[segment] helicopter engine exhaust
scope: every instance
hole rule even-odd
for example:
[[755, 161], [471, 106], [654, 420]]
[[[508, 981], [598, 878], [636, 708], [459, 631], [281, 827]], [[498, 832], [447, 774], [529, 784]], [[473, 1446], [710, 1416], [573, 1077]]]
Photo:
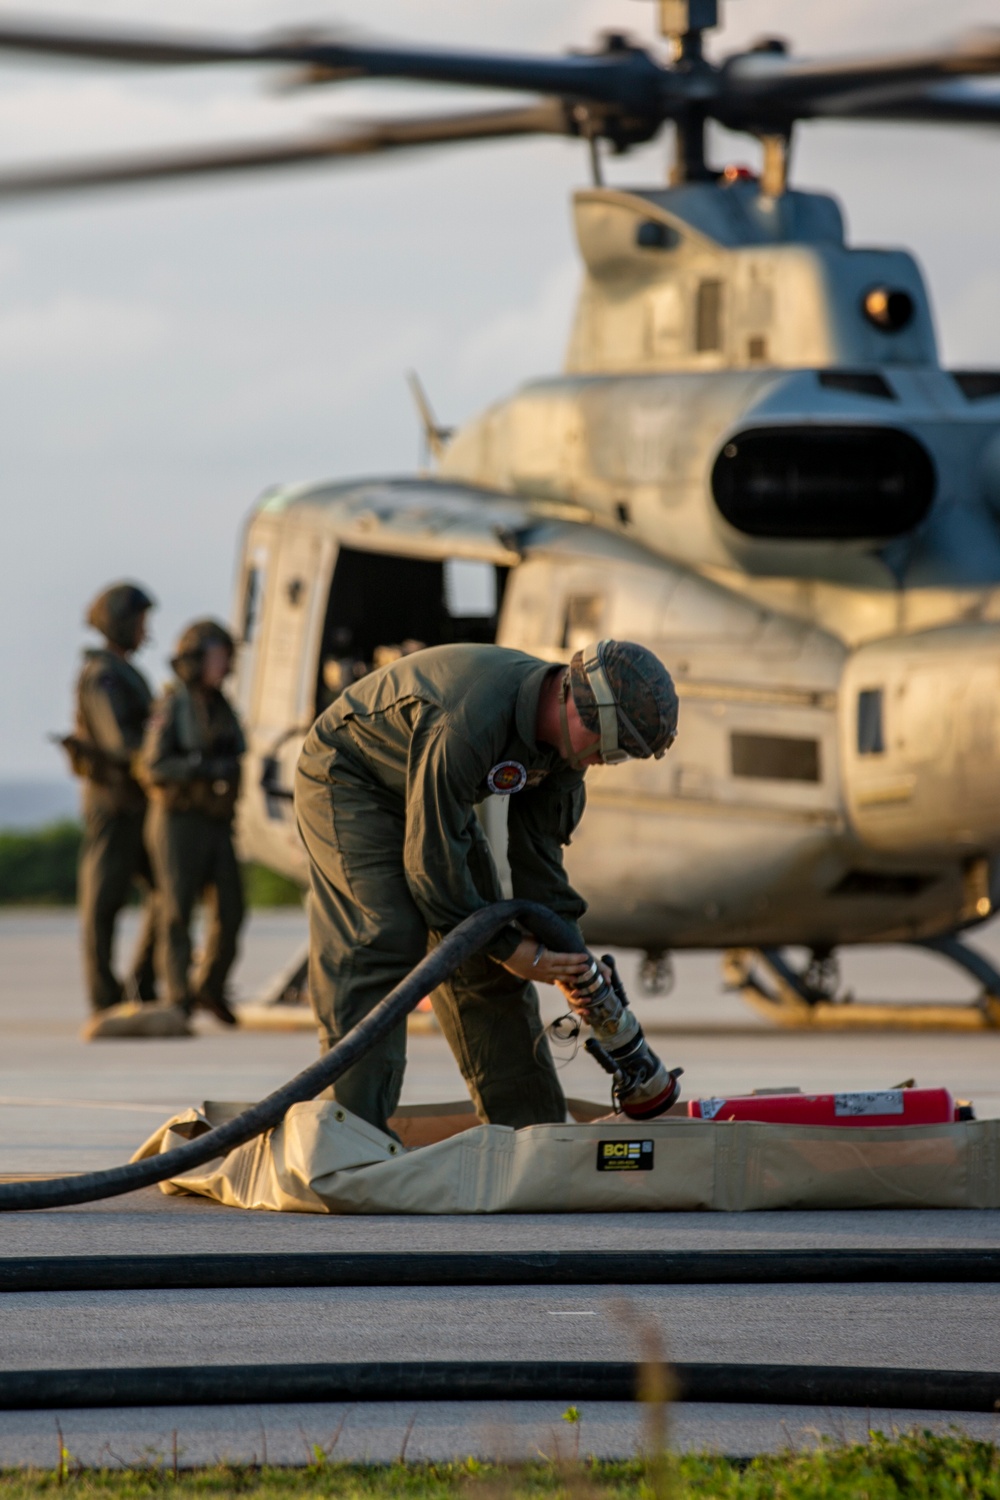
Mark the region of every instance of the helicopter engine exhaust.
[[923, 445], [908, 433], [894, 428], [871, 426], [756, 427], [733, 435], [721, 448], [712, 471], [712, 492], [720, 514], [735, 529], [750, 537], [794, 541], [882, 541], [912, 530], [926, 518], [935, 498], [936, 478], [933, 462]]

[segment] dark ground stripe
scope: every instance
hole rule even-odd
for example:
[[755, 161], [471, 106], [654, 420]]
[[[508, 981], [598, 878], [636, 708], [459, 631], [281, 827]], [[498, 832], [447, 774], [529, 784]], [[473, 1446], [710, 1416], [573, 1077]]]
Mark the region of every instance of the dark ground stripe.
[[[572, 1402], [634, 1399], [641, 1366], [618, 1362], [412, 1362], [389, 1363], [246, 1365], [73, 1370], [41, 1370], [0, 1373], [0, 1409], [36, 1409], [317, 1402], [558, 1400]], [[1000, 1398], [1000, 1374], [966, 1371], [796, 1365], [704, 1363], [676, 1365], [677, 1401], [779, 1405], [824, 1405], [948, 1411], [994, 1411]]]
[[832, 1283], [956, 1283], [1000, 1281], [1000, 1249], [871, 1250], [623, 1251], [586, 1251], [395, 1253], [297, 1253], [104, 1256], [0, 1257], [0, 1291], [14, 1292], [368, 1286], [532, 1286]]

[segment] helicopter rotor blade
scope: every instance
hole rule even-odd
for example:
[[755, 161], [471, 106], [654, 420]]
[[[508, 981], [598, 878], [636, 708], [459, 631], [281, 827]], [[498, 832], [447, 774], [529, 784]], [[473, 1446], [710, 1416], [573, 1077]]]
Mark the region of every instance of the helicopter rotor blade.
[[896, 99], [912, 97], [925, 87], [960, 78], [1000, 73], [1000, 28], [973, 34], [948, 49], [895, 56], [839, 59], [817, 63], [797, 60], [773, 49], [741, 54], [728, 60], [722, 67], [718, 117], [725, 123], [752, 126], [767, 120], [791, 120], [892, 106]]
[[257, 61], [255, 44], [207, 37], [187, 37], [182, 34], [130, 33], [104, 28], [64, 26], [10, 17], [0, 17], [0, 50], [27, 53], [34, 55], [147, 66], [197, 65]]
[[854, 106], [847, 113], [852, 118], [920, 123], [1000, 125], [1000, 88], [987, 89], [964, 82], [957, 82], [900, 96], [890, 102], [880, 101]]
[[667, 119], [698, 131], [710, 117], [735, 130], [787, 134], [796, 120], [814, 118], [888, 118], [980, 122], [993, 116], [982, 102], [939, 91], [962, 79], [1000, 73], [1000, 29], [976, 33], [936, 51], [812, 62], [788, 56], [779, 43], [738, 54], [718, 66], [698, 55], [667, 65], [621, 35], [608, 35], [600, 50], [553, 57], [469, 52], [352, 40], [313, 30], [246, 40], [55, 25], [0, 15], [0, 50], [135, 65], [278, 64], [295, 67], [293, 84], [327, 83], [360, 78], [381, 78], [525, 92], [547, 97], [562, 124], [520, 127], [487, 124], [483, 114], [468, 135], [450, 134], [447, 123], [409, 122], [414, 128], [441, 129], [446, 135], [402, 140], [378, 132], [403, 129], [400, 122], [375, 122], [368, 146], [364, 126], [325, 141], [253, 148], [221, 148], [187, 157], [175, 156], [93, 164], [89, 171], [68, 167], [4, 177], [7, 195], [85, 185], [281, 165], [328, 155], [346, 155], [453, 139], [479, 139], [498, 134], [565, 133], [609, 140], [617, 152], [652, 138]]
[[291, 32], [257, 40], [192, 37], [180, 34], [59, 26], [0, 16], [0, 50], [123, 64], [158, 66], [279, 63], [303, 65], [298, 82], [328, 82], [361, 77], [386, 78], [501, 89], [574, 99], [649, 113], [681, 106], [689, 94], [689, 78], [661, 67], [645, 50], [618, 37], [610, 38], [602, 51], [553, 57], [465, 52], [348, 41], [317, 32]]
[[348, 76], [424, 82], [522, 91], [579, 100], [642, 112], [670, 110], [686, 103], [692, 91], [689, 76], [662, 67], [643, 48], [628, 43], [623, 37], [611, 37], [602, 51], [554, 57], [459, 52], [377, 44], [317, 41], [301, 46], [297, 58], [308, 66], [302, 81], [320, 83]]
[[263, 170], [387, 152], [401, 149], [538, 134], [571, 135], [575, 132], [565, 110], [556, 101], [542, 101], [522, 108], [372, 121], [339, 129], [336, 133], [285, 142], [239, 145], [65, 164], [0, 173], [0, 200], [127, 184]]

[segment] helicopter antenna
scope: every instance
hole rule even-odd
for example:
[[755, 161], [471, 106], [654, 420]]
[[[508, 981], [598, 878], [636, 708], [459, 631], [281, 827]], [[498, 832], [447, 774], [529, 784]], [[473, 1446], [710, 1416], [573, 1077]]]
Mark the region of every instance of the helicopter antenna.
[[417, 409], [423, 431], [425, 451], [424, 460], [430, 455], [438, 463], [443, 457], [448, 439], [452, 436], [453, 428], [438, 424], [425, 389], [416, 372], [411, 370], [407, 375], [407, 381]]

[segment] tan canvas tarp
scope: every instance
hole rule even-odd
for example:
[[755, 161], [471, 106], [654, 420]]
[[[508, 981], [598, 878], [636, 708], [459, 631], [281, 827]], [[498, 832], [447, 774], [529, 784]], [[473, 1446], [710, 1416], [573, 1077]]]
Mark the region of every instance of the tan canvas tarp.
[[[313, 1101], [292, 1107], [281, 1126], [216, 1162], [164, 1184], [164, 1191], [200, 1194], [234, 1207], [339, 1214], [441, 1214], [699, 1210], [734, 1211], [809, 1208], [1000, 1208], [1000, 1119], [924, 1127], [828, 1128], [667, 1118], [640, 1126], [605, 1122], [536, 1126], [516, 1131], [500, 1126], [477, 1126], [409, 1151], [332, 1102]], [[170, 1149], [241, 1109], [239, 1105], [209, 1105], [173, 1118], [143, 1145], [136, 1158]], [[604, 1142], [652, 1144], [640, 1159], [653, 1158], [647, 1170], [597, 1170]]]

